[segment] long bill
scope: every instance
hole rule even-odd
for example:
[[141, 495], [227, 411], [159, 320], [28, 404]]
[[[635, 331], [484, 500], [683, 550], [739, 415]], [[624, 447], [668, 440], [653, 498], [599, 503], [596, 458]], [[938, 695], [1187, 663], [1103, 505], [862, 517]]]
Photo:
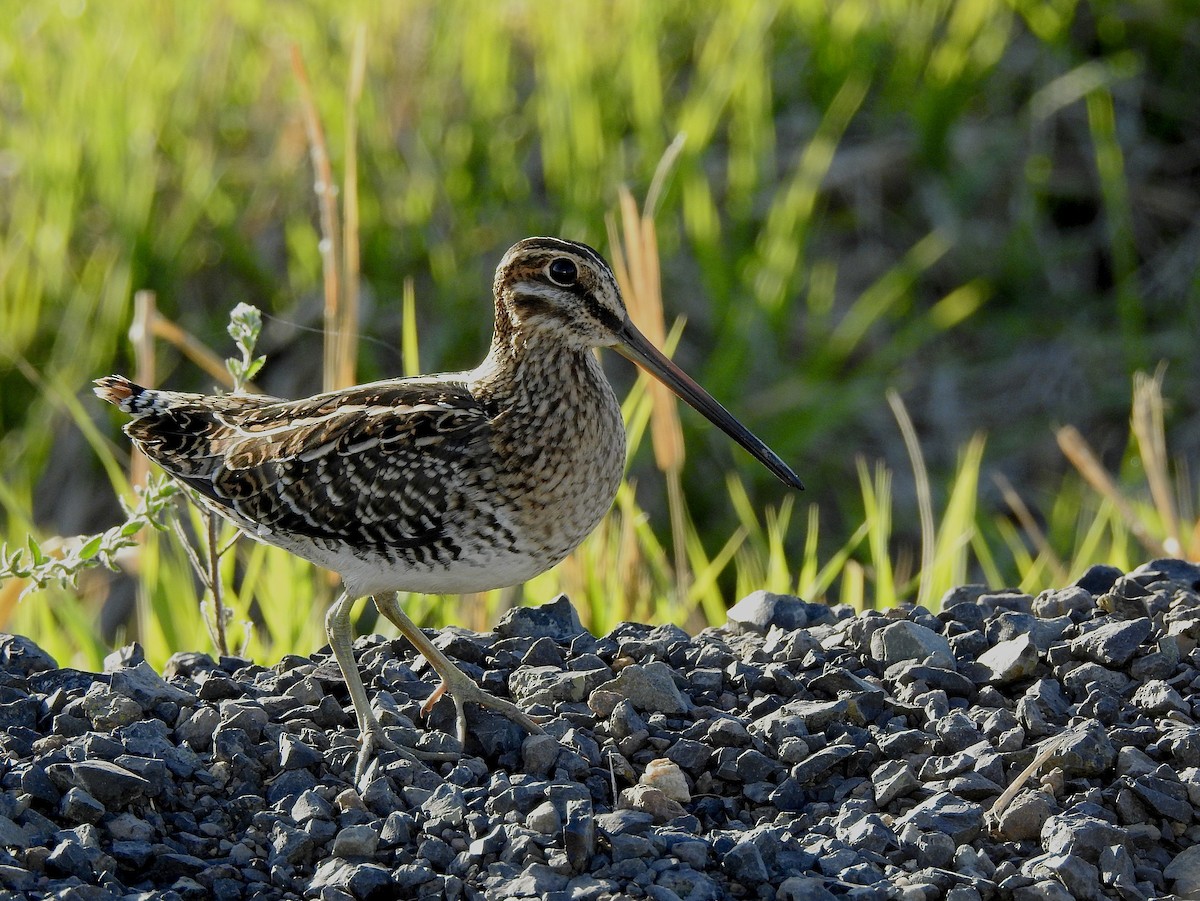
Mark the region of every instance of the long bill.
[[753, 455], [783, 482], [791, 487], [803, 490], [804, 485], [794, 471], [773, 451], [743, 425], [697, 383], [646, 339], [626, 317], [618, 333], [619, 343], [612, 348], [643, 368], [665, 384], [682, 399], [708, 419]]

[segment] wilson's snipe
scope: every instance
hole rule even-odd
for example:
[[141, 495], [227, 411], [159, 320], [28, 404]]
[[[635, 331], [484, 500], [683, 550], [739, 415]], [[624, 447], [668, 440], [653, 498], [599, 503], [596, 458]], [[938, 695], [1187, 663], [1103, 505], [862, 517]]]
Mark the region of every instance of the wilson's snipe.
[[355, 777], [361, 778], [376, 746], [386, 744], [353, 659], [349, 612], [354, 599], [367, 595], [427, 659], [443, 680], [423, 710], [447, 692], [456, 704], [459, 738], [465, 738], [465, 701], [499, 710], [532, 732], [542, 730], [519, 708], [480, 689], [423, 634], [400, 608], [394, 592], [467, 593], [518, 584], [559, 563], [599, 522], [615, 498], [626, 455], [621, 409], [592, 349], [611, 346], [656, 376], [759, 459], [788, 485], [801, 489], [801, 481], [785, 463], [643, 337], [630, 321], [613, 273], [602, 257], [586, 245], [538, 236], [519, 242], [503, 257], [495, 277], [495, 331], [489, 354], [475, 370], [377, 382], [294, 401], [240, 394], [212, 396], [145, 389], [118, 375], [97, 380], [96, 393], [135, 418], [124, 429], [137, 446], [174, 478], [197, 491], [206, 505], [260, 541], [279, 546], [340, 574], [345, 588], [325, 618], [331, 646], [350, 693], [363, 740]]

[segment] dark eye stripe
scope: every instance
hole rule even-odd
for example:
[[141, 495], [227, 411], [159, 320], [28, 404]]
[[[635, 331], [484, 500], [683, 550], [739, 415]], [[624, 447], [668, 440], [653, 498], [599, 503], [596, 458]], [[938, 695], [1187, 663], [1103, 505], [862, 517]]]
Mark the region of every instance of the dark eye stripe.
[[609, 310], [600, 305], [598, 301], [590, 294], [587, 294], [583, 297], [585, 309], [606, 328], [614, 332], [618, 331], [622, 324], [621, 319]]

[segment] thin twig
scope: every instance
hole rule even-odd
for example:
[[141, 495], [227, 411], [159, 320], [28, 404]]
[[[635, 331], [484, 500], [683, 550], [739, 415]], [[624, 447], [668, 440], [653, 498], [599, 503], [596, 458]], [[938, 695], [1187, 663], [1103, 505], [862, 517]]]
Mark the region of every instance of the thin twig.
[[1067, 741], [1079, 734], [1082, 730], [1078, 726], [1069, 729], [1059, 735], [1048, 739], [1029, 765], [1017, 776], [1009, 786], [997, 799], [985, 815], [985, 820], [990, 826], [990, 830], [995, 834], [1003, 814], [1027, 782], [1048, 759], [1065, 745]]

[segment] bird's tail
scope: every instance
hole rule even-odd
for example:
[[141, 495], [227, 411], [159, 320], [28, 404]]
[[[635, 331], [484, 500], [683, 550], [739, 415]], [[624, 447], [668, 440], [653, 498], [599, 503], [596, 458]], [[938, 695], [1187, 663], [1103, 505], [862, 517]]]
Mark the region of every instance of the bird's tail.
[[117, 406], [125, 413], [135, 415], [151, 412], [155, 406], [157, 392], [143, 387], [120, 375], [113, 375], [95, 380], [94, 392], [97, 396]]

